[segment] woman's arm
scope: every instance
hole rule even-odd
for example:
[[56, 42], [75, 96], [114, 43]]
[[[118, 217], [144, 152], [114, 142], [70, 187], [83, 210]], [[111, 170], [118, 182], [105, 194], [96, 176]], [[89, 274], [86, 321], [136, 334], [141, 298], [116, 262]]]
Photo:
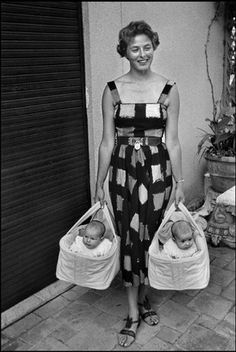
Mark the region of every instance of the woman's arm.
[[114, 146], [115, 137], [114, 132], [115, 132], [113, 115], [114, 111], [114, 106], [112, 96], [108, 86], [106, 86], [103, 93], [102, 100], [103, 127], [103, 133], [101, 142], [99, 147], [98, 160], [98, 168], [96, 186], [95, 196], [94, 198], [95, 202], [99, 201], [103, 203], [105, 196], [104, 190], [103, 188], [104, 182], [106, 178], [110, 164], [111, 157]]
[[182, 153], [180, 144], [178, 136], [178, 130], [179, 108], [180, 104], [179, 99], [179, 95], [178, 90], [175, 84], [170, 91], [169, 95], [166, 102], [168, 107], [167, 108], [167, 114], [166, 137], [166, 145], [170, 158], [173, 176], [176, 182], [175, 202], [177, 206], [180, 201], [184, 202], [183, 184], [182, 163]]

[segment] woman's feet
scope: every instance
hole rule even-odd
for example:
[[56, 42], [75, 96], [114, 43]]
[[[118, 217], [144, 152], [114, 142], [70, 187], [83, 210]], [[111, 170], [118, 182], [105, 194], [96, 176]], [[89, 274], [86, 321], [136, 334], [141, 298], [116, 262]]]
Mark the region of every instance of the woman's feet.
[[119, 339], [119, 345], [123, 347], [128, 347], [135, 341], [137, 329], [139, 326], [141, 320], [139, 316], [138, 319], [134, 320], [128, 316], [125, 320], [126, 320], [126, 324], [124, 328], [120, 331], [118, 339]]
[[142, 303], [138, 303], [139, 307], [139, 311], [142, 318], [148, 325], [153, 326], [158, 324], [160, 319], [157, 313], [153, 310], [152, 309], [149, 301], [146, 295]]

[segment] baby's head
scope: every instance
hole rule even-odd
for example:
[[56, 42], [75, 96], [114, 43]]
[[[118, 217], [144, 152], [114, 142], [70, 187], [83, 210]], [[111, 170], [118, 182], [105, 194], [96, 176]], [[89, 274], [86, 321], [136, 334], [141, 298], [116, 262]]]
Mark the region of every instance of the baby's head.
[[101, 242], [104, 238], [105, 231], [105, 227], [103, 223], [97, 220], [93, 220], [89, 223], [88, 223], [85, 229], [83, 236], [83, 242], [86, 247], [90, 249], [93, 249], [97, 247]]
[[173, 238], [176, 244], [179, 248], [184, 250], [190, 248], [193, 244], [193, 231], [191, 227], [190, 223], [184, 220], [180, 220], [175, 222], [174, 222], [171, 229]]

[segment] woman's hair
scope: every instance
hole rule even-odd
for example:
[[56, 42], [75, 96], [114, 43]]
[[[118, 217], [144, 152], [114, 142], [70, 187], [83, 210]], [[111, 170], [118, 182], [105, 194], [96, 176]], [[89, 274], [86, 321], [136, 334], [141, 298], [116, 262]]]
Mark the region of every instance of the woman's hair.
[[117, 52], [119, 53], [121, 57], [124, 57], [126, 54], [127, 47], [131, 39], [137, 35], [142, 34], [144, 34], [148, 36], [152, 43], [154, 51], [156, 49], [160, 42], [159, 43], [159, 38], [158, 33], [153, 31], [151, 27], [144, 21], [132, 21], [125, 27], [120, 30], [119, 35], [119, 43], [117, 46]]

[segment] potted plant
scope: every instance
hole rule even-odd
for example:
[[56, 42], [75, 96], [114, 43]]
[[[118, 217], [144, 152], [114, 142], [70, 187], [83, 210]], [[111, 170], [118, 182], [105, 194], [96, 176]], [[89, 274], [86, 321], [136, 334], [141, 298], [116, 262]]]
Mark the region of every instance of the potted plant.
[[222, 4], [218, 3], [215, 14], [208, 28], [207, 39], [205, 45], [205, 55], [207, 76], [210, 84], [213, 107], [212, 119], [206, 118], [210, 131], [208, 132], [201, 129], [204, 133], [203, 136], [198, 145], [198, 154], [202, 156], [207, 160], [207, 167], [211, 178], [212, 188], [217, 192], [222, 193], [228, 189], [235, 185], [235, 107], [235, 75], [230, 83], [228, 92], [229, 96], [228, 103], [223, 103], [227, 99], [216, 100], [214, 94], [214, 89], [209, 72], [208, 51], [208, 46], [212, 24], [216, 21], [220, 13]]

